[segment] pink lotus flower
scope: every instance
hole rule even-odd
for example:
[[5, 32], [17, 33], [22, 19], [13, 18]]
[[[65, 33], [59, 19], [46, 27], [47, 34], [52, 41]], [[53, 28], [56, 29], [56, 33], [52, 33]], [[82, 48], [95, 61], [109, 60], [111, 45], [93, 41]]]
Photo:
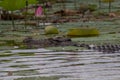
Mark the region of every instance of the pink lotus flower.
[[40, 6], [36, 9], [35, 14], [36, 18], [37, 17], [42, 15], [43, 11], [42, 7]]

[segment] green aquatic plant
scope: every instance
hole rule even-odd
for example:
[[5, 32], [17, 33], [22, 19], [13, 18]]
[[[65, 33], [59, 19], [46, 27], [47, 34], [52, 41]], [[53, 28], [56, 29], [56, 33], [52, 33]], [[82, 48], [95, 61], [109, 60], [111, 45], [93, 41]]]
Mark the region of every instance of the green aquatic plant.
[[5, 51], [3, 52], [5, 53], [13, 53], [11, 51], [7, 50]]
[[97, 5], [95, 4], [88, 4], [88, 8], [92, 13], [92, 11], [96, 11], [97, 9]]
[[9, 53], [0, 53], [0, 57], [4, 57], [13, 56], [15, 54]]
[[[13, 30], [15, 30], [15, 26], [14, 19], [12, 15], [13, 15], [13, 11], [21, 9], [26, 7], [26, 5], [31, 4], [36, 4], [38, 2], [35, 0], [2, 0], [0, 3], [0, 7], [1, 7], [7, 11], [11, 11], [12, 20]], [[28, 3], [25, 2], [28, 1]]]
[[95, 28], [73, 28], [75, 29], [71, 29], [67, 32], [67, 36], [76, 37], [86, 37], [97, 36], [101, 33]]
[[77, 0], [74, 0], [74, 7], [76, 11], [77, 9]]
[[9, 67], [16, 68], [28, 68], [28, 65], [13, 65]]
[[0, 60], [0, 62], [2, 62], [7, 63], [13, 61], [11, 60]]
[[17, 80], [59, 80], [59, 77], [32, 77], [28, 78], [24, 78], [14, 79]]
[[[21, 9], [25, 7], [26, 5], [26, 0], [3, 0], [0, 2], [0, 6], [4, 9], [8, 11], [13, 11]], [[35, 0], [28, 0], [28, 4], [36, 4], [38, 2]]]
[[[21, 70], [14, 73], [14, 75], [25, 76], [27, 76], [30, 75], [28, 76], [32, 75], [39, 74], [35, 69], [31, 69], [29, 70]], [[19, 78], [14, 80], [37, 80], [35, 78], [37, 77], [32, 78], [34, 77], [29, 78], [31, 77], [27, 78]], [[21, 66], [20, 64], [21, 68], [23, 68], [21, 67], [25, 68], [25, 66]], [[16, 67], [18, 67], [17, 64]], [[27, 68], [27, 65], [26, 66]], [[14, 67], [15, 67], [15, 66], [14, 65]]]
[[22, 56], [34, 56], [36, 54], [34, 53], [24, 53], [20, 52], [22, 53], [17, 53], [17, 55]]
[[6, 44], [11, 46], [15, 45], [15, 41], [13, 40], [6, 40]]
[[99, 10], [101, 7], [101, 0], [98, 0], [99, 6]]
[[45, 27], [45, 34], [58, 34], [59, 32], [57, 28], [57, 27], [52, 26], [49, 26]]

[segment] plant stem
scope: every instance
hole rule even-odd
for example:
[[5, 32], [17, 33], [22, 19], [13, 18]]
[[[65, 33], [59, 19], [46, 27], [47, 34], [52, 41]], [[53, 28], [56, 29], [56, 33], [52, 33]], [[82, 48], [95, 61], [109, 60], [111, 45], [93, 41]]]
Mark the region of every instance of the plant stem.
[[13, 14], [13, 10], [11, 13], [12, 21], [12, 30], [14, 31], [15, 30], [15, 26]]
[[62, 0], [62, 4], [61, 2], [62, 5], [62, 9], [65, 10], [66, 10], [66, 5], [64, 0]]
[[77, 9], [77, 2], [78, 1], [74, 0], [74, 7], [76, 11]]
[[109, 1], [109, 14], [111, 11], [111, 1]]
[[27, 23], [27, 17], [28, 5], [28, 0], [26, 0], [26, 4], [25, 13], [25, 29], [26, 31]]
[[99, 0], [99, 9], [101, 9], [101, 0]]

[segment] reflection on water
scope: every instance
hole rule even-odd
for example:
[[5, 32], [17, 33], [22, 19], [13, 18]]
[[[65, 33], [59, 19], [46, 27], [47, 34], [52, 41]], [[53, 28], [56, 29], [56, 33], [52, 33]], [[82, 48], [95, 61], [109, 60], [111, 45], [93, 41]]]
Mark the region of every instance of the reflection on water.
[[[37, 52], [33, 54], [35, 55], [22, 55], [16, 54], [9, 56], [4, 56], [0, 57], [0, 80], [12, 80], [17, 78], [26, 77], [35, 77], [39, 76], [43, 77], [56, 76], [65, 76], [63, 77], [62, 77], [58, 80], [102, 80], [120, 80], [120, 53], [107, 53], [105, 54], [100, 52], [88, 51], [79, 52]], [[29, 54], [28, 52], [27, 54]]]

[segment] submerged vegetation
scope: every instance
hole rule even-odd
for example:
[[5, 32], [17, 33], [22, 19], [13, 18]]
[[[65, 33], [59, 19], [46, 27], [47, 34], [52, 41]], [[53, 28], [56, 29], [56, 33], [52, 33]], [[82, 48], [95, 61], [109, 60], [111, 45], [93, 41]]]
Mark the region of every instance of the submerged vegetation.
[[32, 77], [30, 78], [26, 78], [14, 79], [17, 80], [59, 80], [59, 78], [57, 77]]

